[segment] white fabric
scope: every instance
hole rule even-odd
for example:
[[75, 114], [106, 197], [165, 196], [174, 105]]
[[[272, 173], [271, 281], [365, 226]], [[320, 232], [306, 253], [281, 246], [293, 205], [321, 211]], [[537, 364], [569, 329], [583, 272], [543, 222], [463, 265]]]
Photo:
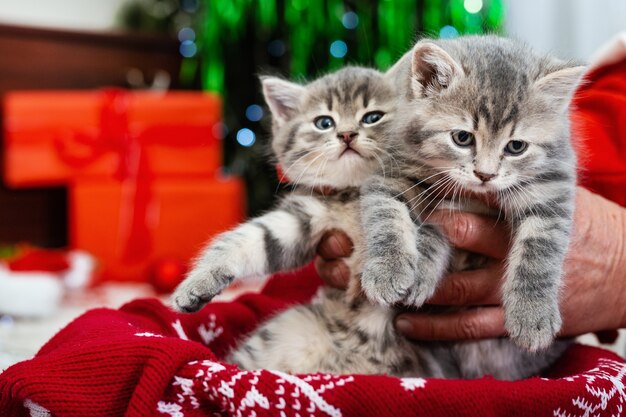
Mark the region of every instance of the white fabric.
[[24, 317], [40, 317], [47, 316], [54, 313], [58, 308], [64, 292], [63, 281], [56, 274], [41, 272], [19, 272], [11, 271], [4, 265], [0, 264], [0, 313]]

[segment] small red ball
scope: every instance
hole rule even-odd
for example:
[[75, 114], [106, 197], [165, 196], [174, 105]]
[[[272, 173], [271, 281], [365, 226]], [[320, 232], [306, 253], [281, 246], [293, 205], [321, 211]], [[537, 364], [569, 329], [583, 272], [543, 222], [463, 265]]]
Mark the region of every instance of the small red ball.
[[187, 271], [186, 263], [178, 259], [172, 258], [163, 258], [154, 262], [151, 269], [150, 278], [150, 282], [157, 292], [162, 293], [171, 293], [184, 278]]

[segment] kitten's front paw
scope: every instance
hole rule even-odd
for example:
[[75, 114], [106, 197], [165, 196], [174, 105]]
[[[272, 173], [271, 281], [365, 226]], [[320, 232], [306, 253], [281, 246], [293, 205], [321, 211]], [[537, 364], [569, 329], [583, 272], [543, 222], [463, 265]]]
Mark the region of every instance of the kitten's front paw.
[[505, 310], [505, 326], [510, 336], [517, 345], [531, 352], [534, 352], [545, 349], [551, 345], [562, 324], [560, 313], [557, 306], [549, 303], [536, 301], [528, 301], [526, 302], [517, 302]]
[[234, 276], [222, 268], [208, 269], [196, 267], [189, 273], [187, 277], [177, 288], [172, 296], [172, 303], [175, 310], [188, 313], [197, 311], [218, 294], [233, 280]]
[[398, 303], [419, 307], [433, 294], [435, 288], [430, 288], [427, 280], [422, 280], [416, 277], [416, 272], [415, 265], [403, 260], [399, 257], [392, 260], [381, 258], [377, 258], [371, 259], [365, 263], [364, 270], [361, 279], [361, 284], [366, 296], [374, 302], [384, 305], [392, 305]]
[[432, 297], [436, 289], [437, 281], [432, 279], [433, 277], [420, 276], [418, 273], [417, 276], [414, 280], [413, 285], [409, 289], [403, 300], [404, 305], [415, 307], [420, 307], [431, 297]]
[[369, 260], [365, 264], [361, 279], [362, 288], [368, 299], [382, 305], [392, 305], [400, 302], [404, 299], [413, 280], [413, 274], [410, 266], [402, 262], [392, 262], [383, 258], [374, 258]]

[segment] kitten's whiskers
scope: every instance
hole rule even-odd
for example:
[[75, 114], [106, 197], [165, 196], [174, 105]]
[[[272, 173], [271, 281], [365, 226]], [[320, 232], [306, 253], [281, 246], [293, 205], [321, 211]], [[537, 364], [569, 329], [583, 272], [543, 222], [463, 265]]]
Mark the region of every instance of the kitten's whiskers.
[[299, 183], [302, 178], [307, 172], [308, 168], [320, 158], [324, 156], [325, 154], [326, 153], [322, 152], [318, 155], [311, 161], [306, 165], [298, 177], [294, 180], [292, 188], [292, 191]]
[[[410, 187], [401, 192], [395, 196], [393, 198], [397, 198], [416, 187], [420, 185], [429, 179], [434, 177], [438, 175], [446, 174], [454, 170], [456, 168], [452, 167], [448, 167], [441, 171], [440, 171], [432, 175], [431, 175], [424, 179], [414, 184]], [[438, 182], [436, 181], [431, 187], [435, 185]]]
[[[435, 200], [441, 195], [442, 197], [447, 192], [449, 184], [454, 181], [451, 177], [446, 177], [438, 182], [438, 185], [432, 190], [432, 192], [430, 188], [426, 191], [431, 191], [431, 192], [426, 194], [423, 198], [418, 201], [411, 209], [412, 211], [416, 208], [423, 202], [430, 200], [422, 209], [418, 215], [417, 218], [421, 217], [425, 210], [429, 209], [430, 204]], [[442, 198], [437, 205], [443, 200]], [[436, 193], [433, 197], [433, 195], [436, 191]]]
[[[438, 200], [434, 208], [430, 209], [428, 214], [424, 220], [422, 221], [425, 223], [433, 213], [445, 200], [445, 195], [449, 192], [451, 187], [454, 187], [455, 183], [452, 179], [451, 182], [450, 180], [446, 184], [433, 199], [435, 200], [441, 195], [442, 197], [438, 199]], [[418, 216], [418, 218], [420, 218], [422, 213], [429, 207], [427, 205]]]

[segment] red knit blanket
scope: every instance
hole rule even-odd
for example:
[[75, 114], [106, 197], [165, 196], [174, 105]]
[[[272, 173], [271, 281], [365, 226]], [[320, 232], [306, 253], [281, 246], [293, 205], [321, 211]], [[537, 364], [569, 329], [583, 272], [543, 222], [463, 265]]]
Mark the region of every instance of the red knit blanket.
[[[518, 382], [501, 382], [488, 377], [477, 380], [446, 380], [376, 376], [289, 375], [269, 370], [246, 372], [219, 361], [240, 336], [251, 330], [262, 320], [290, 304], [308, 301], [320, 283], [310, 267], [295, 277], [283, 274], [273, 278], [261, 294], [246, 295], [230, 303], [212, 303], [196, 314], [184, 315], [174, 313], [155, 300], [134, 301], [118, 310], [98, 309], [87, 313], [70, 324], [44, 346], [34, 359], [17, 364], [0, 375], [0, 417], [128, 416], [133, 417], [161, 416], [182, 417], [207, 416], [399, 416], [405, 415], [442, 416], [621, 416], [626, 410], [626, 365], [623, 359], [605, 350], [577, 345], [571, 347], [547, 375]], [[626, 112], [626, 48], [621, 48], [623, 56], [612, 59], [615, 63], [596, 69], [575, 99], [574, 130], [583, 136], [585, 174], [583, 184], [619, 204], [626, 205], [626, 149], [624, 145]]]
[[352, 375], [292, 375], [270, 370], [242, 371], [220, 360], [241, 335], [251, 330], [262, 320], [291, 304], [308, 300], [319, 286], [319, 280], [311, 267], [297, 273], [278, 275], [271, 279], [261, 294], [247, 294], [230, 303], [211, 303], [198, 313], [188, 315], [175, 313], [156, 300], [140, 300], [129, 303], [118, 310], [98, 309], [88, 312], [71, 323], [44, 346], [34, 359], [17, 364], [0, 374], [0, 416], [62, 417], [77, 416], [124, 416], [135, 417], [158, 416], [184, 417], [205, 416], [391, 416], [418, 415], [431, 416], [603, 416], [620, 415], [624, 407], [626, 365], [621, 358], [605, 350], [577, 345], [572, 347], [547, 375], [518, 382], [504, 382], [488, 377], [477, 380], [450, 380]]

